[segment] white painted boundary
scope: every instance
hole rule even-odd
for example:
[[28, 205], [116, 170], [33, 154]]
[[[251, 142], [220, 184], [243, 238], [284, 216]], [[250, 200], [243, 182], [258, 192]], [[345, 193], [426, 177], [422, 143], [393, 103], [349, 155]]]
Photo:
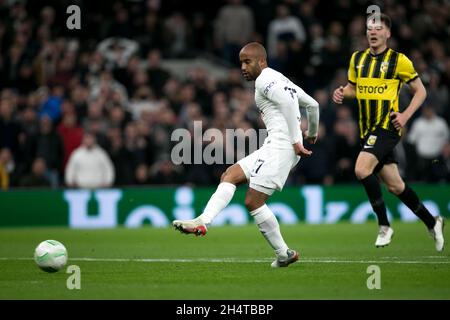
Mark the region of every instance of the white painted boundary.
[[[76, 258], [69, 258], [70, 263], [78, 261], [83, 262], [127, 262], [150, 263], [266, 263], [274, 260], [273, 258], [253, 259], [227, 258], [205, 258], [189, 259], [167, 258], [159, 259], [147, 258], [137, 259], [115, 258], [95, 258], [80, 257]], [[445, 261], [407, 260], [400, 260], [396, 257], [392, 257], [391, 260], [350, 260], [330, 258], [323, 257], [325, 258], [318, 258], [304, 259], [300, 258], [299, 263], [334, 264], [450, 264], [450, 260]], [[25, 261], [34, 260], [31, 258], [26, 258], [0, 257], [0, 261], [12, 261], [25, 260]], [[432, 258], [437, 258], [439, 256], [432, 256]], [[430, 256], [422, 258], [431, 258]], [[439, 257], [440, 258], [448, 258], [446, 257]]]

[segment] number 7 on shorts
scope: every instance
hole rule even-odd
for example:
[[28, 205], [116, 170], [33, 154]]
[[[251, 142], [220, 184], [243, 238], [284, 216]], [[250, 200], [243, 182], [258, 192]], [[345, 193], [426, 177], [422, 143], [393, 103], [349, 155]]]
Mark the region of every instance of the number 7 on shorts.
[[260, 169], [263, 164], [264, 164], [264, 160], [258, 159], [255, 164], [254, 168], [253, 169], [253, 175], [256, 175]]

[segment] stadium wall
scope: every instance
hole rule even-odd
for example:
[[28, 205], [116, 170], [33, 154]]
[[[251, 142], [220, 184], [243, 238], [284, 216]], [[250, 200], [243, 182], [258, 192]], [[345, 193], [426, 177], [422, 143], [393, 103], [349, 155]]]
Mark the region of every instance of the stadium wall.
[[[71, 228], [114, 228], [120, 226], [132, 228], [148, 225], [155, 227], [167, 227], [173, 219], [190, 219], [199, 214], [214, 191], [214, 188], [193, 188], [185, 187], [164, 187], [86, 190], [14, 190], [0, 193], [0, 227], [51, 226], [67, 226]], [[299, 187], [289, 187], [275, 194], [268, 203], [281, 222], [285, 224], [306, 223], [310, 224], [329, 223], [336, 223], [340, 221], [349, 221], [353, 223], [361, 223], [375, 219], [362, 187], [355, 185], [346, 185], [325, 187], [321, 186], [310, 185]], [[415, 189], [432, 213], [450, 217], [450, 185], [414, 185]], [[244, 225], [252, 222], [244, 204], [246, 188], [242, 187], [237, 190], [232, 202], [215, 220], [214, 225]], [[385, 198], [389, 214], [392, 218], [407, 222], [418, 220], [397, 198], [385, 192]]]

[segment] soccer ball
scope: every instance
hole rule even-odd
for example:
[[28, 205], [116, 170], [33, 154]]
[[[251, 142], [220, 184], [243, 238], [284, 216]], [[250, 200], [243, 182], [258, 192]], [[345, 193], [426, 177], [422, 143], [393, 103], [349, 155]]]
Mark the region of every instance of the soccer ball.
[[34, 255], [34, 259], [36, 263], [43, 271], [52, 273], [57, 271], [61, 269], [66, 265], [68, 257], [67, 250], [63, 244], [55, 240], [45, 240], [38, 245], [35, 250]]

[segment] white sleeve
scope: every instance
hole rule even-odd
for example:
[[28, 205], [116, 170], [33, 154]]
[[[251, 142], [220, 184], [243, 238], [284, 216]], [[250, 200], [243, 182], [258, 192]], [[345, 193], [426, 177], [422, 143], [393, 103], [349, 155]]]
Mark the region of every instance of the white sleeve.
[[295, 85], [295, 88], [297, 92], [298, 101], [300, 107], [306, 110], [308, 125], [308, 135], [312, 137], [316, 137], [318, 133], [319, 117], [320, 119], [319, 110], [319, 105], [317, 101], [306, 93], [299, 87]]
[[298, 106], [295, 100], [294, 92], [288, 90], [275, 82], [270, 88], [270, 82], [266, 88], [269, 88], [267, 91], [267, 96], [273, 103], [279, 107], [286, 121], [288, 127], [290, 139], [292, 144], [294, 144], [298, 142], [303, 143], [303, 138], [301, 133], [299, 119], [297, 117], [296, 109]]

